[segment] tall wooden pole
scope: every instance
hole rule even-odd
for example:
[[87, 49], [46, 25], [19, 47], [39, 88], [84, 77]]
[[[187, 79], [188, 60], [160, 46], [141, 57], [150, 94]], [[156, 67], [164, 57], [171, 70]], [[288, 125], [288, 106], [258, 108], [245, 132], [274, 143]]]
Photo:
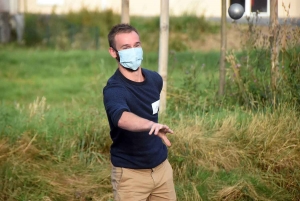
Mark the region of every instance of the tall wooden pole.
[[169, 30], [169, 0], [161, 0], [161, 5], [160, 24], [160, 28], [159, 49], [159, 73], [162, 77], [163, 81], [163, 87], [160, 98], [160, 112], [164, 112], [166, 109], [167, 86], [167, 80], [168, 60], [168, 50]]
[[28, 9], [27, 0], [24, 0], [24, 13], [27, 13]]
[[224, 95], [225, 87], [225, 80], [226, 70], [225, 66], [226, 64], [225, 60], [226, 54], [226, 16], [226, 0], [222, 0], [222, 6], [221, 13], [222, 11], [221, 24], [221, 46], [220, 57], [219, 76], [219, 93], [218, 91], [219, 97], [220, 97]]
[[121, 23], [125, 23], [129, 24], [130, 22], [129, 7], [129, 0], [122, 0], [122, 4], [121, 19]]
[[0, 31], [0, 43], [8, 43], [10, 40], [11, 33], [10, 22], [10, 2], [6, 0], [0, 0], [0, 24], [1, 22]]
[[276, 95], [278, 67], [278, 47], [277, 43], [278, 39], [278, 0], [270, 0], [270, 39], [271, 59], [271, 67], [270, 71], [271, 75], [271, 87], [273, 95], [273, 104], [275, 104]]

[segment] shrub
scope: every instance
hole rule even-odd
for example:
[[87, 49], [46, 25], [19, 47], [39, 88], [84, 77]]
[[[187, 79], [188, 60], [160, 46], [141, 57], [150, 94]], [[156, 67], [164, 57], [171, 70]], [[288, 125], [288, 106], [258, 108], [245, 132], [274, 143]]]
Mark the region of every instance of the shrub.
[[[112, 26], [120, 22], [120, 16], [114, 13], [110, 10], [102, 11], [90, 11], [84, 8], [78, 12], [70, 12], [64, 15], [57, 15], [53, 14], [49, 15], [30, 14], [26, 13], [26, 29], [24, 34], [25, 44], [29, 46], [40, 45], [60, 49], [97, 49], [100, 47], [107, 47], [107, 35]], [[189, 44], [196, 40], [201, 39], [202, 35], [206, 33], [216, 33], [220, 26], [207, 21], [203, 16], [199, 17], [195, 15], [187, 15], [177, 17], [171, 16], [170, 19], [169, 30], [170, 34], [169, 41], [169, 49], [176, 51], [183, 51], [187, 50]], [[136, 27], [139, 31], [140, 35], [143, 40], [143, 49], [151, 51], [158, 51], [159, 45], [159, 36], [160, 16], [148, 17], [132, 16], [130, 21], [132, 25]]]
[[[227, 76], [228, 77], [227, 88], [227, 100], [248, 107], [253, 108], [264, 107], [270, 105], [274, 107], [283, 102], [288, 102], [299, 106], [300, 100], [300, 96], [299, 92], [300, 86], [298, 81], [300, 77], [299, 69], [300, 53], [300, 28], [289, 23], [288, 22], [288, 16], [285, 22], [277, 26], [275, 31], [278, 32], [278, 37], [275, 38], [278, 50], [277, 60], [271, 57], [271, 42], [272, 30], [267, 27], [257, 25], [260, 19], [257, 15], [247, 18], [248, 22], [248, 28], [244, 30], [241, 30], [242, 43], [242, 52], [237, 54], [232, 51], [228, 53], [226, 58], [229, 65]], [[272, 62], [275, 62], [275, 73], [271, 73]]]

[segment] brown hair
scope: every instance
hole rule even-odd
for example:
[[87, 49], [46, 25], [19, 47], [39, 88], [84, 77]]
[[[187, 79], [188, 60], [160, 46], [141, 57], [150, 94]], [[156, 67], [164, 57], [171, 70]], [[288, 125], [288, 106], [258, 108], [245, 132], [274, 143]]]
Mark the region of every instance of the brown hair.
[[113, 26], [108, 35], [108, 38], [109, 46], [116, 50], [115, 45], [115, 36], [119, 33], [129, 33], [133, 31], [137, 33], [138, 34], [139, 34], [137, 30], [132, 26], [128, 24], [118, 24], [114, 26]]

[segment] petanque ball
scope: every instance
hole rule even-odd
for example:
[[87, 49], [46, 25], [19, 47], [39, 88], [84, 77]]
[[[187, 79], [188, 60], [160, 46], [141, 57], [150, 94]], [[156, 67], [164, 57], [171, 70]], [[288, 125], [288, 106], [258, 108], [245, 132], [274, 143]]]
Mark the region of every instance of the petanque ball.
[[231, 5], [230, 6], [228, 9], [228, 13], [231, 18], [235, 20], [239, 19], [243, 16], [244, 12], [244, 9], [242, 5], [237, 3], [235, 3]]

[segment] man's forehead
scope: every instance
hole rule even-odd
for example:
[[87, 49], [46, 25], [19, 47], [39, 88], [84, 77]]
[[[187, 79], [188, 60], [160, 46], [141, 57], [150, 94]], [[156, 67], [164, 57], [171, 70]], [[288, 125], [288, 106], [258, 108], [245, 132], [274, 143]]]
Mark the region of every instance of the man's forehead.
[[136, 32], [132, 31], [133, 32], [125, 33], [120, 33], [116, 34], [115, 39], [116, 42], [122, 42], [120, 43], [127, 42], [133, 43], [137, 42], [140, 42], [139, 36]]

